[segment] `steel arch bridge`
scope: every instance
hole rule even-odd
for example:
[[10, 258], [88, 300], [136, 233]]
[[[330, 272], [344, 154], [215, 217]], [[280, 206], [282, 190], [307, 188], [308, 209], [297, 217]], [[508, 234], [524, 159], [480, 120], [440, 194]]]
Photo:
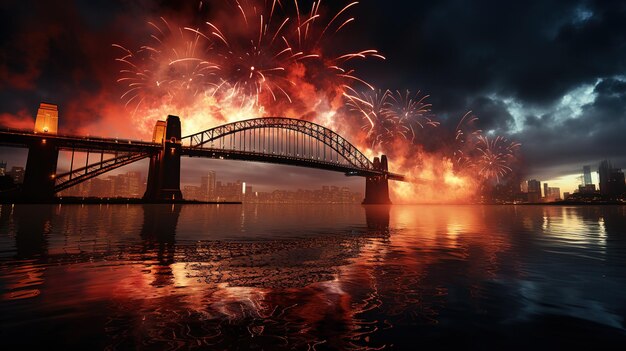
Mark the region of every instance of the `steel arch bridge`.
[[[310, 121], [280, 117], [256, 118], [229, 123], [181, 138], [181, 120], [176, 116], [168, 116], [167, 121], [160, 121], [156, 124], [152, 142], [83, 136], [60, 135], [47, 133], [13, 130], [0, 130], [0, 145], [20, 146], [29, 147], [24, 184], [24, 198], [49, 199], [59, 192], [101, 174], [146, 158], [150, 159], [147, 189], [143, 199], [159, 201], [183, 199], [180, 190], [180, 160], [181, 156], [263, 162], [313, 168], [341, 172], [348, 176], [366, 177], [366, 197], [364, 203], [389, 203], [387, 180], [404, 180], [404, 175], [388, 172], [387, 158], [383, 155], [370, 160], [357, 148], [347, 140], [332, 130]], [[57, 162], [60, 151], [72, 152], [69, 171], [57, 173]], [[74, 152], [87, 152], [86, 164], [74, 169]], [[100, 155], [99, 160], [89, 163], [95, 155]]]
[[321, 125], [305, 120], [280, 117], [265, 117], [232, 122], [181, 138], [182, 155], [220, 158], [241, 159], [264, 162], [284, 164], [323, 169], [342, 172], [349, 176], [372, 176], [385, 174], [391, 180], [404, 180], [403, 176], [380, 169], [357, 148], [347, 140], [335, 132]]

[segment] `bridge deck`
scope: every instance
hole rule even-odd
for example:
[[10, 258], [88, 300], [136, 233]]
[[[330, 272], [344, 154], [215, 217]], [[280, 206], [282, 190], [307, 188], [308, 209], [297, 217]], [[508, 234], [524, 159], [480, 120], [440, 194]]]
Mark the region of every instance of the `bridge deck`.
[[[216, 148], [201, 148], [183, 147], [182, 151], [182, 155], [193, 157], [200, 157], [218, 159], [240, 160], [297, 166], [302, 167], [321, 169], [345, 173], [346, 176], [360, 176], [364, 177], [380, 175], [380, 172], [369, 170], [365, 170], [340, 163], [314, 159], [308, 159], [280, 154], [272, 154], [249, 151], [227, 150]], [[403, 181], [405, 180], [403, 175], [387, 172], [389, 179]]]
[[[47, 141], [53, 142], [61, 150], [90, 152], [131, 153], [143, 154], [147, 153], [156, 154], [163, 148], [162, 144], [139, 140], [69, 135], [58, 135], [35, 133], [31, 131], [14, 129], [0, 129], [0, 146], [19, 146], [26, 147], [33, 143]], [[196, 148], [185, 146], [182, 150], [182, 156], [262, 162], [320, 169], [341, 172], [348, 176], [359, 176], [363, 177], [380, 175], [383, 173], [372, 170], [368, 170], [336, 162], [314, 159], [309, 159], [280, 154], [273, 154], [250, 151], [243, 151], [213, 148]], [[404, 176], [396, 173], [386, 172], [388, 179], [402, 181], [406, 180]]]
[[2, 129], [0, 132], [0, 145], [7, 146], [27, 146], [34, 142], [53, 141], [57, 147], [62, 150], [89, 151], [99, 151], [106, 150], [114, 152], [157, 152], [162, 148], [161, 144], [139, 140], [97, 137], [89, 136], [63, 135], [59, 135], [36, 133], [29, 131], [13, 129]]

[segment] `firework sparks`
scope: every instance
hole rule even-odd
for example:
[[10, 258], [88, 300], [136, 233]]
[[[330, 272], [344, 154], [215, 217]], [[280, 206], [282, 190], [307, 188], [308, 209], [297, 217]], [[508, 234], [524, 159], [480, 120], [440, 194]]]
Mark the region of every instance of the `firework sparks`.
[[485, 136], [481, 135], [477, 137], [478, 139], [478, 145], [476, 149], [480, 152], [477, 163], [479, 174], [486, 179], [495, 179], [499, 184], [500, 178], [512, 172], [512, 168], [510, 166], [511, 161], [514, 160], [514, 153], [521, 144], [514, 142], [510, 142], [503, 137], [497, 136], [491, 139]]
[[428, 95], [420, 96], [420, 90], [412, 96], [411, 91], [407, 90], [403, 93], [397, 90], [395, 94], [388, 94], [390, 102], [388, 108], [396, 119], [398, 124], [403, 131], [403, 136], [408, 140], [414, 143], [416, 136], [416, 128], [424, 129], [426, 127], [437, 127], [440, 123], [432, 119], [429, 115], [432, 105], [426, 102]]
[[204, 35], [197, 30], [189, 28], [173, 28], [163, 17], [159, 22], [148, 22], [154, 32], [150, 37], [150, 42], [141, 46], [137, 51], [132, 51], [118, 44], [112, 45], [121, 50], [124, 56], [116, 59], [125, 66], [120, 70], [120, 76], [117, 81], [126, 86], [127, 90], [120, 96], [127, 106], [134, 104], [134, 112], [144, 103], [150, 105], [166, 103], [172, 105], [184, 105], [189, 103], [189, 98], [197, 95], [215, 84], [212, 80], [221, 67], [209, 61], [207, 54], [211, 46], [203, 39]]
[[[170, 113], [178, 113], [185, 120], [183, 133], [194, 132], [219, 124], [257, 116], [276, 115], [312, 119], [347, 136], [369, 155], [385, 153], [393, 157], [397, 172], [416, 175], [416, 179], [444, 179], [457, 193], [465, 190], [464, 185], [501, 179], [512, 172], [517, 144], [497, 136], [484, 136], [481, 130], [475, 127], [478, 118], [469, 112], [463, 116], [451, 134], [442, 128], [432, 113], [428, 95], [406, 91], [378, 90], [351, 67], [354, 61], [366, 59], [386, 59], [376, 49], [345, 52], [334, 38], [356, 20], [350, 13], [359, 2], [351, 2], [336, 12], [327, 13], [318, 0], [305, 7], [297, 0], [228, 0], [196, 25], [175, 25], [162, 18], [148, 23], [152, 31], [145, 44], [134, 50], [115, 44], [121, 55], [117, 60], [122, 66], [118, 82], [126, 88], [121, 98], [140, 120], [139, 126], [149, 131], [157, 120]], [[424, 150], [422, 139], [440, 137], [443, 146], [427, 155]], [[355, 116], [362, 120], [361, 131], [339, 122]], [[425, 135], [426, 130], [437, 130]]]
[[419, 91], [413, 95], [408, 90], [404, 93], [397, 91], [393, 94], [390, 90], [362, 93], [358, 93], [353, 89], [349, 89], [352, 93], [344, 94], [348, 108], [362, 117], [366, 123], [361, 128], [366, 131], [372, 147], [393, 143], [399, 138], [411, 143], [415, 142], [417, 134], [417, 129], [422, 129], [426, 127], [436, 127], [440, 124], [429, 116], [431, 105], [426, 102], [428, 95], [421, 96]]
[[[299, 95], [298, 86], [305, 82], [313, 81], [325, 87], [325, 94], [336, 94], [337, 89], [345, 90], [355, 84], [362, 84], [370, 89], [374, 89], [372, 85], [356, 75], [354, 70], [347, 67], [350, 61], [372, 57], [385, 59], [377, 50], [371, 49], [331, 57], [325, 54], [325, 47], [330, 46], [327, 41], [355, 18], [343, 19], [358, 2], [352, 2], [324, 21], [325, 16], [320, 13], [321, 2], [315, 2], [306, 14], [302, 13], [298, 1], [288, 4], [277, 0], [261, 2], [237, 0], [226, 3], [233, 22], [223, 28], [213, 21], [205, 21], [204, 28], [174, 27], [163, 18], [156, 22], [148, 22], [153, 31], [147, 44], [134, 51], [117, 44], [113, 45], [122, 50], [123, 56], [117, 59], [124, 65], [118, 82], [125, 85], [127, 89], [122, 96], [128, 106], [134, 104], [135, 110], [142, 104], [168, 103], [174, 105], [192, 104], [196, 96], [202, 95], [215, 97], [224, 104], [238, 101], [240, 107], [248, 105], [247, 100], [264, 109], [282, 99], [293, 104], [294, 95]], [[301, 75], [293, 74], [303, 70]]]
[[455, 147], [452, 158], [457, 169], [467, 169], [473, 167], [474, 163], [474, 159], [472, 157], [472, 152], [476, 150], [477, 137], [481, 135], [482, 131], [475, 126], [478, 120], [478, 118], [469, 110], [459, 121], [455, 129], [454, 143]]

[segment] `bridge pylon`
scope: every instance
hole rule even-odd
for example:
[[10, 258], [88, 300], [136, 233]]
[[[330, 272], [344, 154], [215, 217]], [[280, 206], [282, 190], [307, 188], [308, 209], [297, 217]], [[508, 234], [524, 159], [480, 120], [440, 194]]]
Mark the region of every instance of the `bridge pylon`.
[[[391, 201], [389, 197], [388, 176], [386, 173], [379, 175], [366, 177], [366, 181], [365, 198], [362, 203], [365, 205], [374, 204], [378, 205], [383, 204], [391, 204]], [[388, 170], [388, 161], [386, 155], [382, 155], [381, 157], [375, 157], [373, 161], [374, 168], [375, 170], [387, 172]]]
[[161, 142], [163, 146], [159, 153], [152, 156], [150, 162], [147, 185], [146, 191], [144, 195], [144, 200], [156, 201], [181, 200], [182, 196], [180, 188], [180, 162], [182, 149], [181, 138], [181, 123], [178, 116], [169, 115], [166, 122], [158, 121], [155, 127], [153, 137], [154, 142]]
[[55, 195], [55, 181], [59, 151], [58, 147], [53, 141], [42, 138], [41, 140], [35, 141], [29, 145], [22, 192], [23, 198], [29, 201], [41, 201], [45, 202], [53, 199]]
[[57, 133], [58, 125], [58, 109], [56, 105], [41, 102], [36, 118], [34, 133], [43, 134], [43, 138], [31, 142], [28, 146], [28, 153], [22, 191], [23, 198], [29, 201], [48, 201], [53, 199], [55, 194], [54, 190], [59, 150], [58, 146], [52, 140], [45, 138], [46, 133], [54, 137]]

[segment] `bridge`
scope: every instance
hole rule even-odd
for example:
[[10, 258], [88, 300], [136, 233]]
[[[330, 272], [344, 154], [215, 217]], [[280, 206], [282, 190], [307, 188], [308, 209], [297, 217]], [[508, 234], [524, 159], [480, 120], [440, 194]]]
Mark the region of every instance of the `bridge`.
[[[0, 145], [29, 148], [21, 197], [28, 201], [49, 201], [57, 193], [101, 174], [146, 158], [150, 159], [146, 192], [143, 198], [147, 201], [170, 201], [183, 200], [180, 188], [180, 170], [181, 156], [273, 163], [341, 172], [348, 176], [365, 177], [365, 195], [364, 204], [390, 204], [388, 180], [404, 181], [404, 176], [388, 171], [388, 162], [385, 154], [370, 160], [350, 142], [330, 129], [309, 121], [282, 117], [271, 117], [257, 118], [225, 124], [194, 134], [182, 137], [180, 117], [169, 115], [166, 121], [157, 121], [150, 141], [57, 134], [58, 117], [55, 105], [41, 104], [33, 131], [4, 129], [0, 131]], [[68, 172], [57, 173], [59, 151], [71, 152], [70, 168]], [[76, 165], [73, 157], [77, 153], [87, 153], [86, 164]], [[95, 154], [98, 160], [90, 162]]]

